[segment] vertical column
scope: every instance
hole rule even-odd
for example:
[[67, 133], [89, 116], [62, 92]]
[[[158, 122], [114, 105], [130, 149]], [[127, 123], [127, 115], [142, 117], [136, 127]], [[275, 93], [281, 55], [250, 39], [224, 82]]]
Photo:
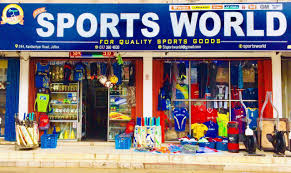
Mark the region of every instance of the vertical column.
[[[274, 106], [278, 109], [279, 114], [279, 118], [281, 118], [283, 117], [282, 112], [282, 88], [281, 65], [281, 54], [274, 54], [272, 57], [272, 79], [273, 97], [273, 102]], [[275, 119], [277, 116], [277, 114], [274, 109], [274, 111], [273, 114]]]
[[29, 78], [29, 53], [22, 53], [21, 51], [20, 58], [20, 71], [19, 94], [19, 114], [20, 118], [22, 118], [24, 113], [27, 113], [28, 111], [28, 104]]
[[143, 116], [150, 117], [152, 117], [153, 101], [153, 99], [152, 84], [153, 86], [152, 77], [153, 66], [152, 61], [153, 59], [151, 54], [145, 54], [145, 56], [143, 58]]

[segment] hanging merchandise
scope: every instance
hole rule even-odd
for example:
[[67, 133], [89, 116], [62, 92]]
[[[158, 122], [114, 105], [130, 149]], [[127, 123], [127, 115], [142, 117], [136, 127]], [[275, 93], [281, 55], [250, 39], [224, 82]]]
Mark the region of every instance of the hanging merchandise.
[[229, 77], [229, 73], [228, 68], [218, 67], [217, 69], [216, 82], [224, 83], [228, 83]]
[[128, 86], [127, 93], [127, 102], [130, 107], [135, 107], [136, 105], [136, 96], [135, 98], [136, 94], [136, 88], [133, 86], [129, 87]]
[[36, 98], [34, 107], [37, 112], [45, 112], [45, 113], [51, 110], [50, 104], [49, 103], [50, 99], [50, 95], [45, 93], [37, 93], [37, 97]]
[[193, 138], [194, 137], [198, 140], [203, 137], [204, 137], [208, 129], [208, 128], [207, 126], [203, 124], [196, 123], [191, 125], [191, 129], [193, 134]]
[[39, 129], [42, 130], [48, 130], [50, 126], [49, 119], [48, 115], [46, 114], [40, 114], [39, 117], [39, 122], [38, 120], [39, 124]]
[[97, 79], [98, 75], [97, 77], [98, 73], [97, 68], [97, 63], [91, 63], [90, 66], [90, 76], [91, 80], [96, 79]]
[[[122, 65], [117, 63], [114, 63], [113, 66], [113, 72], [116, 77], [117, 81], [116, 83], [115, 81], [116, 85], [121, 85], [122, 83]], [[115, 82], [110, 81], [113, 83]]]
[[205, 98], [205, 92], [207, 85], [208, 68], [208, 64], [203, 62], [201, 63], [197, 66], [198, 73], [198, 77], [199, 91], [199, 98]]
[[241, 62], [238, 67], [238, 87], [239, 89], [243, 89], [243, 70]]
[[49, 88], [49, 71], [50, 65], [47, 63], [43, 63], [39, 62], [38, 64], [37, 62], [36, 68], [35, 83], [35, 87], [38, 88]]
[[6, 89], [6, 84], [4, 82], [0, 82], [0, 91], [1, 89], [4, 90]]
[[74, 67], [74, 73], [73, 75], [74, 81], [81, 81], [83, 79], [83, 75], [85, 75], [85, 79], [87, 79], [87, 70], [86, 65], [81, 62], [79, 62], [75, 64]]
[[206, 106], [202, 104], [203, 105], [191, 105], [191, 124], [198, 123], [202, 123], [207, 122], [207, 115]]
[[118, 65], [123, 65], [123, 63], [124, 63], [121, 55], [119, 53], [116, 58]]
[[107, 64], [105, 63], [101, 63], [100, 65], [101, 69], [99, 70], [101, 70], [101, 74], [98, 78], [99, 82], [103, 85], [105, 85], [105, 84], [107, 80], [106, 74], [107, 68]]
[[217, 121], [218, 127], [218, 135], [223, 137], [227, 137], [227, 125], [229, 121], [229, 114], [227, 111], [227, 114], [218, 113]]
[[248, 117], [250, 120], [249, 126], [252, 130], [256, 130], [257, 128], [257, 120], [259, 117], [259, 110], [256, 108], [249, 108], [248, 106], [247, 110], [248, 114]]
[[180, 108], [174, 108], [173, 112], [172, 112], [175, 123], [175, 130], [179, 132], [181, 132], [185, 131], [185, 129], [187, 122], [187, 118], [189, 117], [188, 110], [186, 108], [182, 107]]
[[[216, 99], [223, 100], [223, 99], [227, 100], [228, 98], [228, 86], [224, 85], [217, 85], [218, 90], [218, 94], [216, 95]], [[214, 108], [222, 108], [227, 109], [228, 105], [228, 102], [218, 101], [219, 102], [214, 102]]]
[[129, 79], [128, 86], [135, 86], [135, 76], [136, 72], [135, 65], [132, 61], [129, 65]]
[[231, 74], [230, 73], [231, 85], [232, 87], [236, 87], [237, 89], [238, 85], [238, 77], [239, 71], [238, 71], [239, 69], [237, 64], [232, 64], [230, 68]]
[[188, 85], [184, 84], [181, 84], [177, 83], [176, 86], [176, 99], [188, 99], [189, 94], [188, 93]]
[[[231, 99], [234, 100], [239, 100], [239, 91], [238, 87], [233, 87], [231, 90]], [[236, 101], [238, 102], [232, 102], [231, 107], [234, 108], [240, 106], [240, 102]]]
[[211, 95], [210, 94], [211, 98], [214, 98], [216, 94], [216, 81], [217, 71], [217, 67], [215, 63], [211, 63], [208, 65], [209, 69], [208, 80], [207, 84], [208, 84]]
[[68, 85], [71, 80], [72, 65], [69, 63], [65, 63], [64, 66], [64, 84], [67, 85]]
[[246, 125], [246, 114], [244, 108], [241, 106], [239, 107], [234, 108], [230, 111], [232, 111], [231, 116], [231, 120], [234, 121], [238, 122], [239, 135], [240, 134], [244, 134]]
[[[115, 74], [114, 72], [114, 68], [113, 67], [115, 66], [110, 63], [110, 72], [109, 79], [112, 84], [115, 85], [118, 83], [119, 79]], [[116, 72], [116, 74], [119, 73], [120, 78], [121, 76], [121, 67], [115, 67], [120, 69], [120, 71]]]
[[243, 73], [242, 71], [243, 75], [243, 82], [250, 83], [254, 83], [255, 81], [255, 70], [253, 66], [249, 66], [251, 67], [244, 67], [243, 69]]
[[218, 134], [218, 127], [217, 123], [216, 123], [211, 120], [210, 121], [203, 123], [203, 124], [207, 126], [208, 129], [205, 135], [205, 137], [216, 138]]
[[186, 63], [184, 62], [182, 62], [178, 64], [179, 79], [181, 83], [185, 83], [185, 81], [183, 81], [187, 79], [186, 72]]

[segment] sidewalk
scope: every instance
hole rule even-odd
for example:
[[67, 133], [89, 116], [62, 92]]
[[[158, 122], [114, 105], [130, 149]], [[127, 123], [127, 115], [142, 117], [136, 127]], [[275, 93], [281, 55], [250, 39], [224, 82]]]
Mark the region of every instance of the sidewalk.
[[[114, 150], [114, 143], [100, 142], [59, 142], [56, 149], [39, 149], [24, 151], [15, 151], [15, 145], [0, 145], [0, 167], [55, 167], [60, 168], [64, 167], [99, 168], [120, 168], [143, 169], [172, 169], [197, 170], [214, 169], [224, 171], [253, 171], [276, 172], [291, 172], [291, 158], [284, 157], [273, 157], [273, 153], [265, 153], [266, 157], [252, 156], [243, 156], [244, 152], [236, 153], [222, 152], [218, 153], [194, 155], [178, 154], [159, 154], [136, 152], [132, 150]], [[258, 153], [262, 153], [259, 150]]]

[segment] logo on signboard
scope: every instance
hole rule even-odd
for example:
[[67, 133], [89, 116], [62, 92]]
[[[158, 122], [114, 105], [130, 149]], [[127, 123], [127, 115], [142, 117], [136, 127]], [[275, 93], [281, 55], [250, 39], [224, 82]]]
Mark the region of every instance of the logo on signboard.
[[253, 10], [256, 9], [256, 5], [254, 4], [250, 4], [249, 6], [248, 4], [248, 9], [249, 9]]
[[272, 9], [275, 10], [282, 10], [283, 8], [282, 4], [272, 4]]
[[212, 5], [212, 9], [223, 9], [223, 5]]
[[10, 4], [5, 7], [2, 12], [2, 19], [1, 24], [5, 24], [7, 23], [11, 25], [19, 24], [23, 25], [24, 23], [24, 19], [23, 21], [24, 15], [23, 9], [18, 5], [16, 4]]
[[224, 5], [224, 9], [239, 9], [239, 5]]
[[260, 9], [265, 10], [269, 10], [270, 9], [270, 5], [268, 4], [261, 4], [259, 7]]
[[191, 8], [193, 10], [204, 10], [211, 9], [211, 6], [209, 5], [192, 5]]

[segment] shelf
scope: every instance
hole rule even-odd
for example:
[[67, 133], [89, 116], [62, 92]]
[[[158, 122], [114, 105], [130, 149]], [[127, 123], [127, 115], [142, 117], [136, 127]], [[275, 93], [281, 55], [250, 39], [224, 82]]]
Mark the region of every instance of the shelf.
[[110, 119], [110, 121], [129, 121], [131, 120], [118, 119]]
[[112, 129], [125, 129], [127, 127], [109, 127]]
[[61, 104], [53, 103], [49, 103], [52, 105], [62, 105], [60, 106], [67, 105], [79, 105], [77, 104]]
[[112, 96], [119, 96], [124, 97], [129, 95], [109, 95]]
[[69, 93], [79, 93], [75, 91], [69, 92], [70, 91], [66, 92], [50, 92], [54, 94], [58, 93], [62, 94]]
[[69, 141], [77, 141], [77, 139], [58, 139], [56, 140], [64, 142]]
[[[64, 82], [53, 82], [50, 84], [64, 84]], [[69, 84], [78, 84], [78, 82], [73, 82], [69, 81]]]
[[77, 120], [50, 120], [50, 122], [77, 122]]

